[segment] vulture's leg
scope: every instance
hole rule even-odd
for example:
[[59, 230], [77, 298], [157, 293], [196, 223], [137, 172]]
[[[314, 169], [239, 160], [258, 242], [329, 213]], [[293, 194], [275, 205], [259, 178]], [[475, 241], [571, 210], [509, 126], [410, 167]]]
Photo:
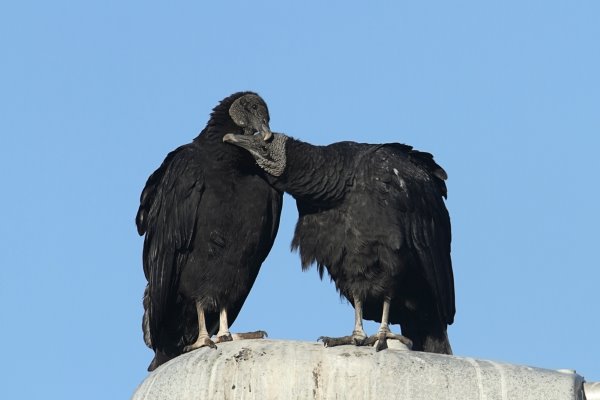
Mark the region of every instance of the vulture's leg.
[[230, 341], [232, 340], [232, 336], [228, 328], [228, 323], [227, 312], [226, 308], [222, 308], [220, 312], [220, 319], [219, 330], [216, 335], [217, 336], [215, 342], [218, 343]]
[[359, 346], [363, 345], [365, 340], [367, 337], [365, 332], [363, 328], [362, 307], [362, 301], [356, 298], [354, 299], [355, 319], [355, 324], [354, 329], [351, 336], [346, 336], [335, 338], [322, 336], [317, 339], [323, 341], [325, 347], [333, 347], [335, 346], [353, 344]]
[[227, 312], [226, 308], [222, 308], [220, 314], [220, 325], [219, 330], [217, 333], [216, 343], [219, 343], [233, 340], [250, 339], [262, 339], [268, 336], [265, 331], [259, 331], [243, 333], [235, 333], [231, 334], [228, 328], [228, 323]]
[[205, 317], [204, 310], [202, 306], [199, 302], [196, 302], [197, 315], [198, 319], [199, 331], [197, 340], [192, 344], [184, 347], [183, 351], [186, 352], [207, 346], [212, 348], [216, 348], [215, 343], [211, 340], [206, 327]]
[[391, 299], [387, 296], [384, 301], [380, 328], [376, 334], [368, 338], [365, 342], [370, 345], [375, 344], [376, 351], [380, 351], [388, 348], [387, 343], [387, 339], [394, 339], [398, 340], [407, 346], [407, 347], [412, 348], [412, 341], [409, 339], [401, 335], [397, 335], [392, 333], [389, 327], [389, 312]]
[[363, 317], [362, 300], [355, 298], [355, 326], [352, 335], [353, 340], [354, 338], [354, 344], [360, 345], [365, 340], [367, 336], [363, 328]]
[[376, 337], [376, 351], [380, 351], [388, 348], [387, 343], [387, 334], [391, 334], [389, 327], [389, 318], [390, 298], [386, 297], [383, 304], [383, 309], [380, 327], [377, 333], [369, 338], [371, 340]]

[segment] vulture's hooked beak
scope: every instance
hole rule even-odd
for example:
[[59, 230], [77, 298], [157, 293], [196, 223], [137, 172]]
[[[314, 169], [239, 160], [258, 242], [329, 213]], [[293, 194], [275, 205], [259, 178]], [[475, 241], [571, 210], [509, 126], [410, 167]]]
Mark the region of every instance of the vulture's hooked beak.
[[225, 142], [234, 144], [238, 142], [236, 136], [241, 137], [243, 138], [244, 136], [237, 135], [230, 133], [227, 134], [223, 136], [223, 142]]
[[[266, 142], [265, 144], [264, 139], [265, 135], [263, 133], [262, 139], [257, 135], [253, 136], [249, 136], [229, 133], [223, 136], [223, 142], [229, 143], [235, 145], [244, 149], [248, 151], [252, 154], [257, 157], [264, 157], [267, 153]], [[272, 136], [272, 132], [268, 129], [268, 134]]]
[[261, 133], [263, 141], [267, 142], [270, 141], [273, 136], [273, 135], [267, 122], [263, 122], [261, 125], [259, 132]]

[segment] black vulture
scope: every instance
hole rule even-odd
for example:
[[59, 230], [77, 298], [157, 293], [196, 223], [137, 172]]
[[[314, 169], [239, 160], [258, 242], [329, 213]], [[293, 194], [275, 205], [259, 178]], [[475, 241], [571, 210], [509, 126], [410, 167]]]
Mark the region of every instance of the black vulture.
[[[364, 144], [352, 142], [342, 142], [324, 146], [316, 146], [276, 133], [270, 142], [235, 134], [227, 134], [223, 140], [250, 151], [259, 166], [266, 171], [273, 186], [292, 195], [296, 199], [299, 216], [291, 248], [299, 250], [304, 271], [315, 262], [321, 279], [326, 268], [338, 291], [355, 307], [355, 326], [352, 335], [339, 338], [321, 337], [326, 347], [343, 344], [370, 345], [377, 343], [376, 351], [387, 348], [387, 338], [398, 339], [415, 350], [451, 354], [446, 327], [453, 322], [455, 311], [453, 275], [450, 254], [451, 233], [450, 220], [444, 201], [446, 196], [445, 171], [435, 163], [431, 154], [417, 151], [410, 146], [396, 143], [380, 144]], [[362, 325], [363, 318], [382, 323], [376, 335], [367, 338]], [[389, 323], [400, 324], [403, 336], [391, 334]]]
[[278, 229], [283, 196], [260, 176], [265, 175], [246, 151], [223, 143], [223, 135], [232, 131], [241, 135], [252, 135], [260, 131], [260, 140], [269, 139], [271, 135], [267, 105], [255, 92], [240, 92], [227, 97], [215, 107], [205, 128], [191, 143], [181, 146], [169, 153], [163, 163], [148, 179], [142, 193], [136, 219], [138, 234], [145, 235], [143, 251], [143, 268], [148, 283], [144, 296], [144, 310], [143, 327], [145, 343], [155, 351], [155, 356], [148, 369], [152, 370], [168, 360], [188, 351], [205, 346], [216, 347], [210, 336], [216, 334], [216, 343], [239, 338], [262, 338], [266, 333], [262, 331], [231, 335], [228, 328], [233, 323], [252, 287], [261, 266], [272, 246]]

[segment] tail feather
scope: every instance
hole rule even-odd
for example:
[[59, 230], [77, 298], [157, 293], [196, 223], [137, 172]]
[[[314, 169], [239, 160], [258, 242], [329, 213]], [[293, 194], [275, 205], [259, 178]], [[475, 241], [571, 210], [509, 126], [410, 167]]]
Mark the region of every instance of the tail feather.
[[451, 346], [446, 332], [445, 330], [439, 333], [433, 334], [428, 334], [424, 335], [421, 339], [422, 347], [422, 351], [434, 353], [453, 355]]
[[453, 353], [448, 337], [446, 324], [438, 322], [419, 320], [415, 318], [414, 319], [406, 320], [401, 323], [402, 330], [402, 334], [412, 340], [413, 344], [413, 350], [427, 352], [452, 355]]
[[175, 356], [171, 356], [164, 353], [158, 350], [157, 350], [153, 359], [148, 367], [148, 371], [152, 371], [159, 367], [161, 365], [174, 358], [175, 358]]

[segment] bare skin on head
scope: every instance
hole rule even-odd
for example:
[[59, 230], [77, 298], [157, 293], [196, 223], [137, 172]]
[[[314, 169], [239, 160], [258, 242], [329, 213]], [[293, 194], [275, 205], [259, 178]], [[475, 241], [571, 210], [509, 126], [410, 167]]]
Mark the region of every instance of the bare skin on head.
[[253, 135], [257, 132], [260, 133], [263, 140], [268, 141], [273, 137], [269, 127], [269, 118], [268, 111], [259, 96], [252, 94], [248, 94], [234, 101], [229, 110], [229, 115], [236, 124], [244, 130], [244, 135]]

